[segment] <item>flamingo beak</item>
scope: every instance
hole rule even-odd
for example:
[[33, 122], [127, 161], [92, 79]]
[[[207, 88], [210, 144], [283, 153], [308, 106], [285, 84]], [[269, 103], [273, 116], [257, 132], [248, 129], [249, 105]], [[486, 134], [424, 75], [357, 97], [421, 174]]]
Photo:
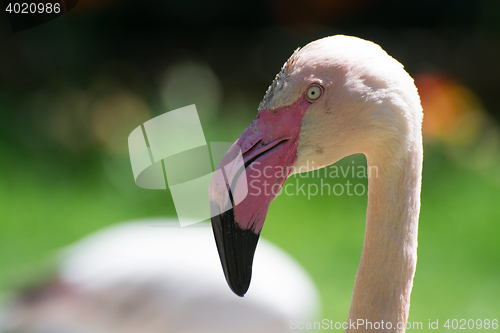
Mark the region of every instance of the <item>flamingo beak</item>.
[[[228, 284], [235, 294], [242, 296], [247, 292], [250, 284], [254, 254], [270, 203], [276, 198], [283, 184], [292, 171], [292, 167], [297, 158], [297, 149], [301, 120], [307, 108], [310, 104], [302, 98], [289, 106], [273, 110], [260, 110], [256, 118], [229, 150], [218, 167], [223, 170], [224, 178], [218, 177], [213, 178], [209, 189], [210, 205], [212, 216], [212, 225], [216, 242], [224, 273]], [[236, 157], [241, 150], [243, 160], [239, 163], [234, 163]], [[228, 192], [229, 196], [221, 195]]]

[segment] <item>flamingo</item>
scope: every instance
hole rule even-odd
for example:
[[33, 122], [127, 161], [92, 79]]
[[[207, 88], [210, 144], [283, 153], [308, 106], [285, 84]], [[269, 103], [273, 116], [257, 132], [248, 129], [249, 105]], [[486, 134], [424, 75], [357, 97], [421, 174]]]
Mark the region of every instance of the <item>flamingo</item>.
[[[270, 204], [276, 197], [286, 178], [292, 174], [330, 165], [348, 155], [362, 152], [366, 157], [369, 170], [375, 168], [379, 171], [368, 174], [368, 201], [364, 242], [348, 315], [346, 332], [404, 332], [409, 311], [410, 297], [417, 260], [417, 239], [423, 153], [421, 127], [423, 114], [417, 90], [412, 79], [400, 63], [391, 57], [377, 44], [354, 37], [339, 35], [317, 40], [294, 52], [271, 84], [259, 106], [257, 116], [226, 154], [219, 166], [225, 173], [224, 179], [213, 177], [209, 191], [213, 230], [224, 273], [230, 288], [241, 297], [248, 291], [252, 272], [253, 254]], [[233, 163], [240, 150], [243, 155], [243, 163]], [[315, 221], [304, 221], [304, 228]]]
[[178, 222], [172, 219], [156, 218], [119, 224], [99, 231], [70, 246], [62, 252], [53, 278], [38, 287], [19, 292], [1, 310], [0, 332], [60, 332], [165, 333], [190, 333], [194, 332], [213, 333], [253, 332], [276, 333], [291, 332], [290, 321], [313, 321], [319, 312], [319, 300], [316, 288], [306, 272], [288, 255], [270, 242], [264, 241], [255, 252], [257, 258], [254, 291], [247, 299], [236, 299], [225, 284], [219, 267], [217, 251], [212, 239], [212, 232], [209, 224], [198, 224], [180, 229]]

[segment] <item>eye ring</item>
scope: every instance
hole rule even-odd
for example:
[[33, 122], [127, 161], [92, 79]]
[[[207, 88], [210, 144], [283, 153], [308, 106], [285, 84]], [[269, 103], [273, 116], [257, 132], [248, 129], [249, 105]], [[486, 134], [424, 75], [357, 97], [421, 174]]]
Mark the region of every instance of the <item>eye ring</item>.
[[309, 86], [306, 91], [305, 95], [305, 99], [310, 103], [312, 103], [316, 101], [322, 96], [324, 92], [324, 88], [320, 85], [315, 83]]

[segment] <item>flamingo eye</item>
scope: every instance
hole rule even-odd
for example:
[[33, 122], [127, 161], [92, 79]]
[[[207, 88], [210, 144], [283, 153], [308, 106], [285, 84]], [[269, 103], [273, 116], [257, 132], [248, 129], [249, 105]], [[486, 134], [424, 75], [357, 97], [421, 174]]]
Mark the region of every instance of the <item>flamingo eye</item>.
[[321, 86], [314, 84], [309, 87], [307, 91], [307, 99], [311, 102], [318, 99], [323, 93], [323, 89]]

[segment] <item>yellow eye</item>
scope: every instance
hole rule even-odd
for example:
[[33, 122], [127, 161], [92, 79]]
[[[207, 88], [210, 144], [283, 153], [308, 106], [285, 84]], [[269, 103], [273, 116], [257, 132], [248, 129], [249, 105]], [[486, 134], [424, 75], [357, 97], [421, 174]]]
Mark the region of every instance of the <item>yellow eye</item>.
[[321, 95], [322, 95], [323, 91], [318, 85], [313, 85], [309, 87], [307, 91], [307, 98], [311, 101], [318, 99]]

